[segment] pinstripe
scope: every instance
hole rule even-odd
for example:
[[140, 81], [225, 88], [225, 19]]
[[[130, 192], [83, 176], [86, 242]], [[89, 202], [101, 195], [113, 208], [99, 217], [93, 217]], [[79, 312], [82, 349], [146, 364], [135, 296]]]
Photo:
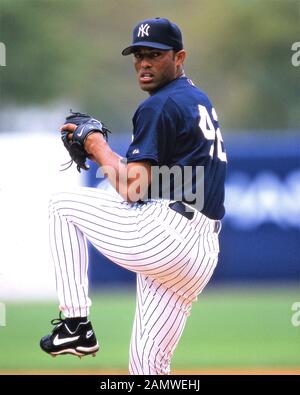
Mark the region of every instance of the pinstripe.
[[129, 370], [133, 374], [169, 374], [171, 357], [182, 334], [192, 303], [203, 289], [211, 277], [217, 262], [219, 248], [217, 234], [213, 233], [214, 221], [210, 220], [200, 213], [195, 213], [193, 219], [189, 220], [169, 208], [168, 201], [153, 200], [141, 205], [124, 202], [99, 190], [84, 188], [76, 192], [58, 194], [53, 199], [49, 209], [50, 219], [50, 239], [51, 251], [55, 266], [56, 281], [61, 308], [67, 317], [88, 314], [90, 303], [87, 290], [88, 286], [87, 268], [88, 262], [87, 240], [112, 261], [120, 266], [137, 273], [137, 287], [136, 308], [130, 344]]
[[[200, 277], [199, 277], [194, 285], [193, 295], [195, 291], [199, 293], [200, 293], [204, 287], [202, 285], [206, 278], [210, 277], [209, 275], [212, 271], [213, 266], [214, 268], [214, 261], [213, 259], [209, 257], [207, 260], [207, 263], [204, 268]], [[194, 296], [192, 295], [191, 295], [192, 298]]]
[[[70, 312], [70, 310], [68, 306], [69, 305], [67, 302], [65, 292], [65, 286], [64, 284], [62, 271], [61, 267], [58, 262], [58, 250], [55, 235], [55, 217], [53, 217], [53, 235], [54, 241], [52, 241], [51, 234], [51, 229], [49, 233], [50, 237], [50, 239], [51, 253], [53, 258], [55, 270], [56, 277], [57, 279], [56, 283], [57, 287], [57, 291], [59, 292], [59, 298], [62, 302], [61, 304], [66, 307], [67, 313], [68, 315]], [[51, 228], [52, 221], [50, 222], [50, 226]], [[54, 253], [54, 252], [56, 252], [56, 258]], [[53, 242], [54, 244], [54, 249], [53, 246]], [[58, 280], [59, 277], [59, 282]]]
[[[145, 264], [143, 264], [143, 268], [145, 266], [153, 266], [154, 263], [157, 263], [166, 258], [176, 251], [179, 247], [178, 245], [172, 252], [165, 256], [163, 257], [165, 258], [160, 257], [160, 259], [156, 261], [151, 261], [151, 263]], [[143, 257], [138, 259], [134, 259], [135, 262], [140, 260], [144, 261], [147, 259], [152, 258], [157, 255], [161, 253], [159, 252], [158, 252], [152, 256]], [[184, 249], [184, 246], [178, 255], [174, 258], [176, 258], [181, 254]], [[123, 258], [124, 261], [133, 261], [133, 259], [129, 259]], [[173, 259], [169, 261], [166, 264], [170, 263], [174, 260]], [[160, 267], [164, 266], [165, 265], [160, 265]]]
[[207, 270], [206, 271], [203, 275], [201, 279], [200, 287], [199, 285], [198, 287], [199, 291], [202, 291], [203, 289], [206, 285], [210, 278], [215, 267], [215, 265], [216, 261], [209, 258], [209, 262], [211, 262], [211, 265], [209, 266], [207, 266]]
[[[196, 289], [197, 289], [196, 283], [197, 284], [200, 280], [201, 282], [202, 274], [200, 276], [199, 273], [204, 273], [209, 263], [209, 258], [208, 258], [205, 256], [204, 255], [202, 262], [201, 262], [202, 264], [198, 269], [194, 279], [190, 281], [190, 287], [184, 291], [185, 294], [188, 299], [192, 298], [193, 292], [193, 291], [189, 293], [189, 291]], [[203, 263], [206, 261], [207, 261], [207, 263]]]
[[[67, 313], [68, 314], [70, 314], [70, 311], [72, 307], [72, 303], [68, 303], [66, 294], [65, 289], [65, 283], [62, 268], [60, 264], [58, 248], [57, 244], [57, 240], [54, 235], [56, 257], [55, 263], [56, 261], [56, 268], [57, 266], [59, 267], [60, 279], [61, 280], [60, 283], [62, 284], [63, 298], [62, 297], [63, 302], [63, 306], [66, 307]], [[56, 225], [55, 216], [54, 219], [54, 234], [55, 236], [57, 234], [56, 229]]]
[[[173, 351], [171, 351], [174, 347], [174, 339], [179, 340], [178, 332], [179, 332], [183, 331], [187, 316], [178, 312], [177, 316], [174, 322], [173, 327], [175, 327], [175, 322], [178, 321], [179, 321], [174, 332], [174, 333], [170, 339], [168, 338], [164, 338], [160, 341], [159, 346], [161, 346], [163, 342], [163, 341], [168, 340], [168, 342], [163, 350], [164, 354], [166, 350], [170, 349], [170, 353]], [[169, 346], [172, 345], [172, 347]]]
[[[105, 219], [102, 217], [98, 216], [95, 214], [91, 215], [90, 213], [86, 213], [84, 210], [74, 209], [76, 208], [72, 209], [72, 214], [71, 218], [81, 219], [85, 221], [86, 222], [98, 227], [103, 230], [107, 229], [108, 230], [112, 230], [115, 228], [106, 226], [102, 223], [105, 221], [113, 223], [117, 224], [115, 223], [117, 222]], [[73, 214], [75, 212], [81, 213], [85, 215], [90, 215], [93, 220], [89, 220], [86, 218], [77, 216]], [[135, 229], [131, 230], [124, 230], [120, 229], [118, 233], [126, 233], [124, 234], [133, 233], [137, 231]], [[58, 209], [63, 211], [69, 209], [66, 207], [60, 207], [62, 208]], [[95, 218], [98, 218], [100, 223], [95, 222]], [[131, 235], [127, 240], [131, 240]], [[69, 217], [67, 216], [69, 215], [65, 214], [63, 215]]]
[[154, 345], [155, 344], [153, 338], [152, 340], [152, 344], [149, 350], [148, 355], [148, 361], [146, 365], [145, 367], [144, 365], [144, 369], [145, 371], [148, 366], [148, 373], [150, 376], [151, 372], [151, 368], [153, 368], [153, 366], [157, 374], [157, 369], [155, 369], [154, 364], [152, 367], [152, 363], [151, 356], [153, 351]]
[[[149, 213], [148, 219], [149, 217], [149, 222], [144, 225], [145, 226], [139, 227], [139, 229], [138, 230], [140, 234], [146, 234], [146, 228], [150, 225], [152, 225], [153, 221], [153, 213], [151, 213], [150, 215]], [[141, 231], [143, 230], [144, 232]]]
[[138, 366], [140, 366], [141, 365], [139, 360], [138, 345], [140, 338], [137, 328], [138, 322], [137, 318], [139, 306], [137, 305], [132, 333], [130, 345], [130, 367], [131, 372], [138, 372]]
[[[176, 283], [171, 285], [174, 287], [176, 287], [178, 293], [181, 294], [182, 294], [181, 290], [189, 283], [195, 278], [197, 278], [198, 273], [201, 269], [203, 266], [203, 262], [205, 258], [205, 255], [203, 255], [201, 261], [199, 265], [198, 259], [200, 248], [200, 243], [198, 240], [198, 248], [196, 257], [194, 263], [190, 265], [190, 269], [188, 273]], [[187, 275], [195, 267], [197, 267], [197, 271], [194, 274], [192, 279], [189, 279]], [[168, 279], [168, 285], [169, 283], [170, 279], [169, 281]], [[184, 284], [180, 284], [183, 282], [184, 282]]]
[[[98, 244], [94, 242], [93, 243], [102, 253], [112, 259], [118, 259], [119, 261], [118, 263], [129, 267], [134, 266], [136, 265], [131, 265], [126, 262], [135, 262], [143, 260], [143, 258], [134, 258], [135, 255], [139, 255], [137, 253], [123, 252], [109, 249], [103, 246], [104, 242], [100, 240], [96, 239], [92, 236], [88, 236], [88, 237], [91, 241], [93, 239], [102, 244]], [[153, 263], [145, 264], [141, 265], [141, 264], [137, 265], [137, 271], [141, 271], [141, 268], [147, 266], [153, 266], [154, 261]], [[163, 248], [162, 250], [157, 252], [153, 255], [146, 258], [144, 259], [149, 259], [160, 254], [165, 250]], [[175, 241], [171, 241], [167, 247], [167, 248], [171, 246], [174, 242]], [[107, 251], [114, 253], [116, 253], [116, 255], [112, 255], [107, 253]], [[125, 255], [129, 258], [125, 258], [121, 255]], [[170, 238], [169, 236], [165, 241]], [[154, 249], [152, 248], [151, 247], [150, 251]], [[117, 255], [121, 256], [122, 257], [115, 256]], [[144, 269], [143, 272], [147, 272]], [[159, 262], [159, 259], [158, 261], [155, 262]], [[176, 249], [178, 248], [177, 246]]]
[[[165, 248], [162, 248], [154, 254], [146, 257], [136, 258], [130, 256], [130, 258], [122, 258], [123, 261], [128, 262], [133, 262], [135, 263], [139, 261], [143, 261], [148, 260], [154, 257], [155, 257], [165, 251]], [[160, 257], [158, 260], [150, 262], [146, 264], [140, 264], [138, 265], [139, 267], [154, 266], [154, 264], [160, 262], [160, 260], [164, 259], [170, 255], [174, 252], [180, 247], [176, 246], [176, 248], [166, 255], [165, 254], [164, 258]], [[172, 240], [169, 244], [168, 247], [170, 247], [176, 241]], [[171, 238], [169, 237], [168, 237], [163, 241], [165, 241]], [[155, 248], [151, 248], [150, 251], [154, 249]], [[146, 272], [148, 271], [144, 270], [142, 271]], [[104, 248], [102, 248], [105, 250], [108, 250]], [[127, 254], [128, 256], [131, 254]]]
[[[67, 263], [65, 248], [65, 246], [68, 244], [63, 242], [61, 244], [62, 246], [63, 258], [62, 260], [64, 263], [63, 267], [67, 278], [68, 288], [70, 296], [70, 300], [73, 311], [73, 315], [76, 316], [75, 305], [75, 304], [72, 297], [72, 291], [70, 283], [69, 270], [69, 266]], [[60, 221], [60, 229], [61, 241], [63, 241], [63, 221]], [[71, 261], [72, 265], [69, 265], [72, 267], [74, 263], [74, 262]], [[72, 282], [72, 286], [74, 285]]]
[[[125, 226], [128, 225], [135, 225], [135, 222], [128, 222], [128, 216], [126, 216], [126, 212], [124, 210], [124, 216], [120, 216], [119, 214], [114, 214], [107, 212], [101, 208], [101, 211], [99, 207], [83, 202], [79, 204], [85, 207], [87, 211], [77, 209], [77, 211], [81, 211], [84, 213], [93, 217], [97, 217], [102, 221], [113, 223], [119, 227], [120, 225], [120, 220], [122, 219], [127, 220]], [[59, 207], [59, 210], [70, 210], [71, 213], [74, 209], [70, 206], [65, 206], [67, 207]], [[69, 201], [64, 201], [64, 203], [73, 203], [75, 206], [77, 203], [76, 201], [68, 200]], [[94, 213], [99, 212], [100, 210], [101, 214], [105, 214], [104, 216], [100, 216]], [[116, 216], [119, 221], [115, 221], [111, 219], [111, 217], [115, 218]], [[91, 211], [90, 208], [94, 208], [95, 212]], [[118, 208], [113, 206], [114, 210]]]
[[[150, 274], [155, 276], [160, 277], [162, 273], [167, 272], [165, 271], [170, 270], [174, 267], [172, 265], [171, 267], [164, 270], [161, 270], [157, 272], [153, 273]], [[177, 254], [177, 256], [166, 263], [160, 265], [160, 268], [164, 266], [173, 262], [177, 263], [176, 262], [175, 258], [179, 257], [180, 255], [185, 249], [183, 248], [179, 254]], [[181, 260], [185, 258], [186, 257], [188, 253], [186, 253], [185, 256], [181, 257], [181, 258], [178, 262], [179, 265], [181, 261]], [[176, 267], [176, 271], [177, 270], [181, 267]], [[142, 271], [145, 272], [145, 271], [146, 270]], [[173, 273], [172, 271], [171, 274]]]
[[[141, 352], [143, 356], [144, 366], [144, 374], [168, 374], [170, 360], [173, 349], [177, 343], [181, 334], [185, 323], [186, 315], [179, 309], [175, 309], [174, 307], [170, 307], [170, 311], [166, 320], [161, 322], [165, 317], [161, 312], [161, 296], [155, 300], [156, 302], [151, 312], [152, 325], [155, 326], [156, 322], [162, 327], [156, 328], [155, 334], [146, 321], [144, 321], [144, 325], [147, 329], [147, 331], [144, 335], [144, 339], [141, 343], [142, 345]], [[164, 304], [169, 304], [170, 300], [175, 297], [163, 295], [168, 300]], [[169, 349], [166, 361], [163, 361], [163, 357], [167, 348]], [[170, 336], [170, 326], [173, 328], [177, 321], [177, 325]], [[164, 326], [169, 322], [168, 331], [164, 331]], [[164, 349], [161, 347], [165, 339], [167, 343], [164, 345]], [[157, 317], [158, 312], [160, 312], [159, 317]], [[154, 370], [149, 370], [151, 366]], [[165, 336], [162, 336], [163, 332]]]
[[[163, 320], [164, 318], [164, 321], [160, 324], [159, 329], [156, 329], [156, 333], [153, 336], [154, 339], [158, 338], [158, 342], [160, 338], [160, 336], [159, 335], [164, 326], [170, 323], [170, 320], [172, 316], [175, 309], [175, 307], [174, 306], [167, 317], [166, 317], [161, 313], [154, 323], [150, 330], [153, 332], [156, 325], [158, 326], [160, 319]], [[170, 302], [171, 298], [170, 298], [167, 303], [167, 307]], [[181, 311], [177, 311], [177, 316], [180, 312]], [[161, 339], [161, 342], [157, 344], [159, 345], [162, 341]], [[169, 332], [168, 335], [169, 337]], [[169, 325], [168, 326], [169, 328]]]
[[[159, 305], [164, 306], [162, 310], [161, 308], [159, 314], [156, 318], [156, 315], [155, 310], [152, 310], [146, 322], [145, 323], [145, 330], [146, 328], [148, 332], [152, 334], [153, 337], [155, 337], [155, 335], [153, 335], [153, 329], [163, 315], [171, 299], [171, 297], [168, 297], [167, 302], [161, 303], [162, 299], [168, 296], [165, 291], [162, 295], [161, 293], [160, 296], [158, 303]], [[153, 318], [156, 320], [152, 323], [152, 325], [149, 329], [148, 325]], [[154, 309], [156, 308], [155, 306]]]
[[[56, 285], [56, 289], [58, 292], [58, 281], [60, 281], [62, 275], [58, 276], [57, 271], [58, 269], [56, 264], [56, 260], [54, 256], [54, 249], [52, 248], [50, 248], [52, 260], [54, 264], [55, 281]], [[52, 232], [52, 224], [55, 219], [54, 217], [52, 222], [49, 217], [49, 226], [48, 230], [49, 244], [51, 247], [52, 243], [52, 236], [51, 238]], [[62, 284], [62, 285], [63, 295], [64, 293], [64, 284]]]
[[[153, 296], [150, 289], [144, 301], [143, 302], [143, 303], [146, 307], [143, 312], [143, 320], [144, 320], [149, 308], [151, 307], [151, 303], [153, 302], [155, 294], [158, 292], [159, 287], [155, 289], [155, 293]], [[149, 296], [150, 294], [152, 297], [151, 301], [150, 302], [146, 304], [147, 300]]]
[[[144, 319], [144, 325], [145, 327], [143, 333], [143, 335], [147, 327], [147, 331], [151, 332], [151, 329], [153, 329], [153, 326], [149, 329], [147, 326], [152, 317], [153, 311], [154, 310], [150, 310], [151, 313], [150, 314], [147, 320], [145, 322], [145, 316]], [[163, 305], [159, 303], [163, 300], [164, 294], [158, 294], [160, 297], [158, 303], [158, 304], [162, 306]], [[164, 304], [163, 303], [164, 308], [163, 309], [160, 313], [160, 315], [163, 314], [163, 313], [167, 306]], [[158, 320], [160, 316], [158, 316], [157, 319]], [[152, 300], [153, 300], [157, 301], [153, 298]], [[156, 307], [157, 306], [153, 307], [156, 308]]]
[[81, 315], [80, 299], [79, 296], [78, 287], [76, 279], [75, 262], [73, 250], [71, 237], [70, 232], [70, 226], [68, 222], [66, 222], [67, 226], [69, 239], [70, 243], [69, 242], [71, 252], [72, 260], [73, 266], [72, 264], [73, 274], [73, 280], [75, 281], [72, 281], [75, 285], [76, 294], [78, 302], [78, 306], [80, 313], [80, 317]]
[[179, 339], [178, 335], [181, 331], [185, 325], [187, 317], [178, 310], [173, 309], [172, 314], [170, 317], [172, 324], [170, 327], [170, 331], [168, 332], [168, 336], [166, 336], [162, 339], [158, 345], [161, 351], [164, 356], [165, 365], [169, 365], [174, 350], [178, 343]]
[[[91, 221], [84, 220], [81, 218], [73, 215], [72, 218], [75, 218], [89, 223], [94, 226], [94, 228], [90, 227], [87, 226], [80, 223], [77, 223], [78, 228], [82, 227], [89, 231], [93, 232], [100, 236], [107, 237], [107, 235], [95, 229], [95, 228], [99, 227], [101, 230], [101, 225], [95, 223]], [[119, 240], [129, 242], [127, 241], [139, 240], [140, 242], [141, 238], [139, 237], [134, 237], [130, 238], [118, 237], [114, 236], [114, 240]], [[144, 244], [135, 244], [131, 246], [125, 245], [121, 247], [125, 248], [131, 248], [144, 247]], [[120, 247], [120, 244], [113, 243], [106, 241], [105, 240], [105, 244], [108, 244], [113, 246]], [[157, 235], [155, 235], [152, 239], [148, 240], [148, 242], [152, 241], [155, 237], [162, 235], [165, 231], [163, 231]], [[95, 238], [96, 240], [101, 241], [104, 239], [102, 238]], [[156, 227], [152, 230], [159, 229], [159, 227]], [[126, 235], [130, 232], [124, 232]], [[116, 250], [111, 250], [114, 251], [118, 251], [118, 247]], [[111, 227], [110, 230], [114, 230]]]
[[132, 347], [131, 352], [131, 356], [135, 356], [129, 359], [132, 360], [135, 367], [136, 368], [132, 371], [137, 373], [138, 374], [142, 374], [141, 365], [142, 367], [141, 361], [138, 350], [138, 343], [141, 339], [142, 321], [141, 315], [143, 303], [142, 302], [142, 295], [143, 295], [141, 291], [142, 287], [141, 281], [143, 280], [141, 278], [138, 274], [137, 279], [137, 304], [134, 323], [134, 330], [132, 331], [131, 344], [135, 344], [135, 348]]
[[[76, 236], [77, 243], [78, 247], [80, 262], [80, 285], [82, 289], [84, 300], [85, 305], [88, 306], [88, 295], [87, 297], [86, 287], [83, 286], [84, 283], [85, 285], [88, 281], [87, 274], [87, 264], [88, 260], [87, 245], [85, 237], [81, 237], [79, 240], [78, 232], [80, 232], [78, 228], [75, 228]], [[83, 246], [81, 246], [80, 240], [82, 240]]]
[[[162, 366], [162, 360], [163, 359], [159, 358], [159, 355], [160, 350], [158, 347], [156, 354], [154, 356], [154, 366], [156, 367], [155, 370], [155, 374], [158, 375], [163, 371]], [[159, 370], [158, 368], [159, 366]]]

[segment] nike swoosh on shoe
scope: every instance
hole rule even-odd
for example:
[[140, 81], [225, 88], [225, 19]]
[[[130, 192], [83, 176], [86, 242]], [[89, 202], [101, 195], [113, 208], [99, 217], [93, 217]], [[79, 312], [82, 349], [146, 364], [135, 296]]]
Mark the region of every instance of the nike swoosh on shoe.
[[53, 343], [56, 347], [57, 346], [74, 341], [79, 339], [80, 336], [70, 337], [66, 338], [62, 338], [60, 339], [57, 334], [55, 338], [53, 339]]
[[86, 338], [88, 339], [89, 338], [93, 335], [93, 330], [89, 330], [86, 334]]

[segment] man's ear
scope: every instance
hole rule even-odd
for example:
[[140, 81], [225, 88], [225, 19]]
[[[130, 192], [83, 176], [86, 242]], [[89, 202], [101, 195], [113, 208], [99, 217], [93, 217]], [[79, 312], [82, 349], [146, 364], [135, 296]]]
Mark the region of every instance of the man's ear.
[[176, 55], [176, 66], [179, 66], [183, 64], [185, 60], [186, 56], [186, 52], [185, 50], [181, 50], [177, 52], [176, 51], [175, 57]]

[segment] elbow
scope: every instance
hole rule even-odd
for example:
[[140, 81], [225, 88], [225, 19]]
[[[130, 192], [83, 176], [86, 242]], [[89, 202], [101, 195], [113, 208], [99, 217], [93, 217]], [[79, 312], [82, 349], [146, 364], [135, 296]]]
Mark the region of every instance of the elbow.
[[135, 191], [134, 193], [130, 188], [122, 191], [119, 190], [119, 194], [121, 195], [123, 199], [129, 203], [135, 203], [146, 198], [145, 194], [144, 193], [142, 194]]
[[131, 194], [121, 194], [121, 195], [125, 201], [126, 201], [131, 204], [138, 202], [138, 201], [142, 199], [140, 198], [142, 197], [138, 196], [133, 197], [129, 195]]
[[126, 199], [128, 203], [135, 203], [141, 200], [141, 198], [133, 199], [128, 198]]
[[126, 185], [123, 185], [119, 183], [119, 191], [118, 191], [122, 198], [129, 203], [135, 203], [148, 197], [148, 183], [141, 184], [139, 181], [134, 180], [134, 181], [129, 182], [128, 181]]

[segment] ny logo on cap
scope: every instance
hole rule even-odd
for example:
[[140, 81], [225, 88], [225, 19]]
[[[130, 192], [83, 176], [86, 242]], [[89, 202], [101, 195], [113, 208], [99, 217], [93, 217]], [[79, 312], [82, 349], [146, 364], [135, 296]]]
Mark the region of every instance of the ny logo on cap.
[[144, 37], [144, 35], [149, 36], [148, 30], [149, 31], [150, 26], [147, 22], [147, 24], [143, 25], [145, 24], [140, 25], [138, 32], [137, 37]]

